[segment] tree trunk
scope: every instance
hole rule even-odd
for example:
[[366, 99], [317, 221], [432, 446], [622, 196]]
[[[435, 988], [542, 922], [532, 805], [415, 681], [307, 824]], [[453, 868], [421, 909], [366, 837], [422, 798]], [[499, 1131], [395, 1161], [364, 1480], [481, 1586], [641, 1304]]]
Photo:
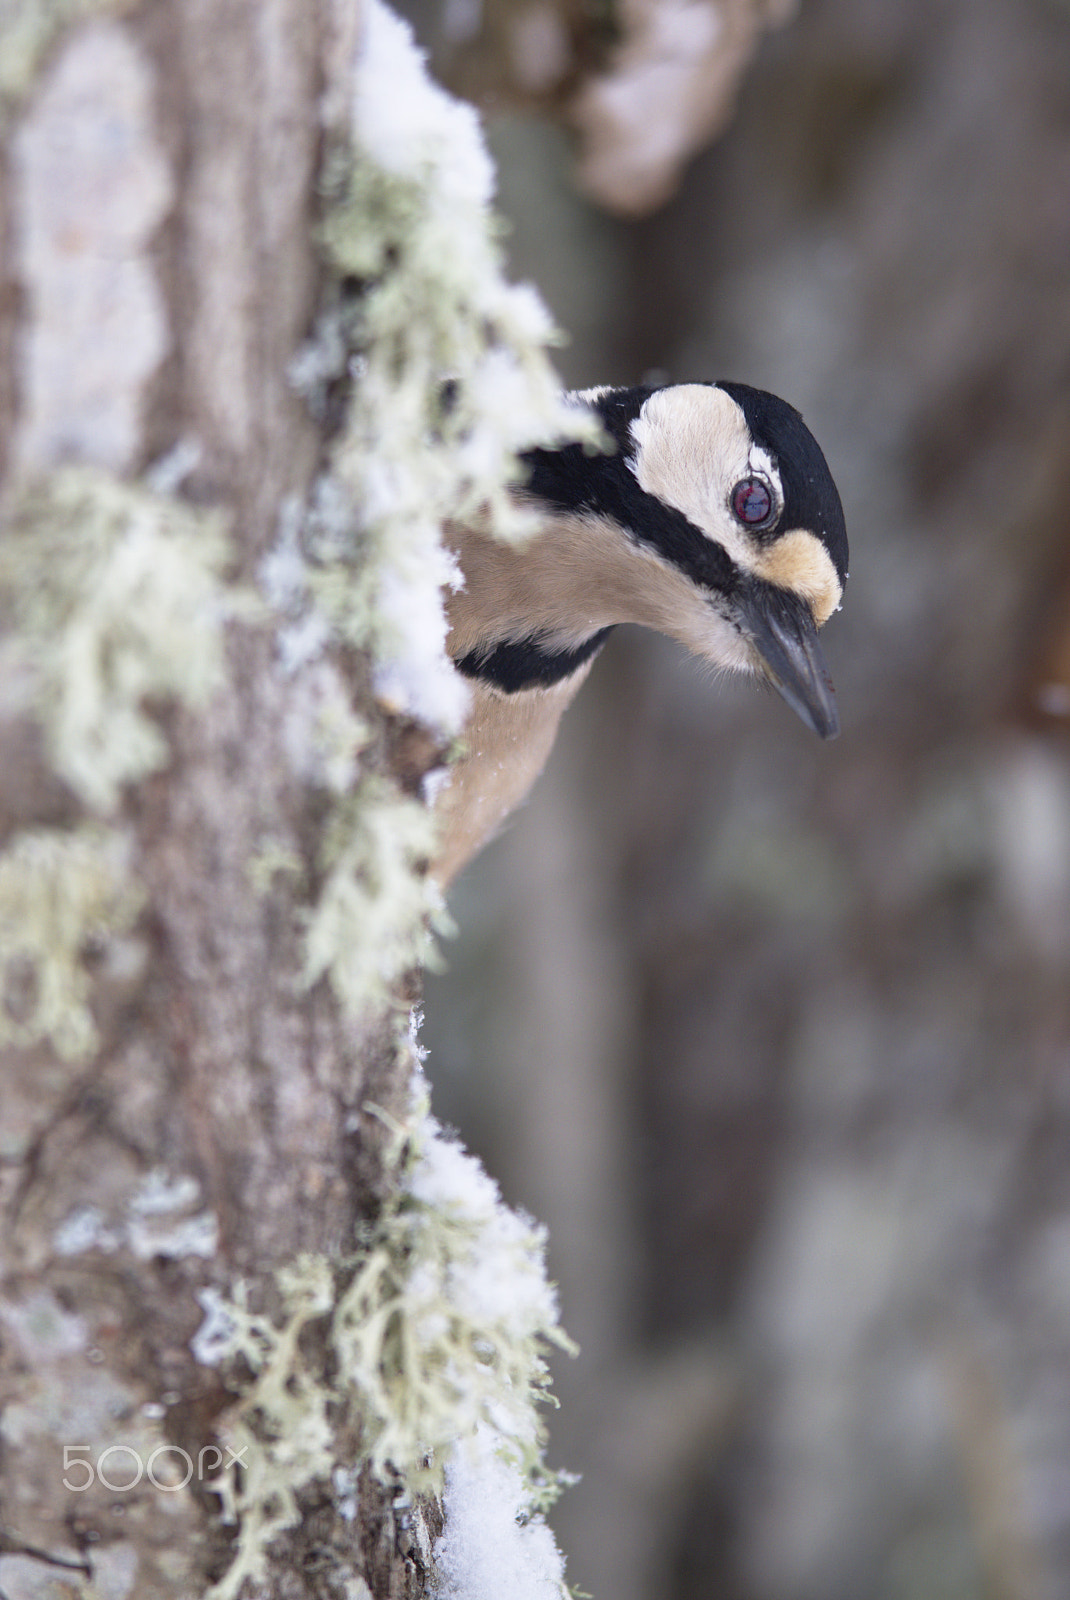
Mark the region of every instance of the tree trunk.
[[[34, 7], [0, 27], [0, 92], [7, 144], [0, 203], [4, 322], [0, 350], [0, 438], [3, 450], [0, 723], [0, 1204], [0, 1588], [5, 1600], [47, 1595], [401, 1595], [428, 1593], [438, 1502], [413, 1492], [442, 1482], [374, 1449], [393, 1424], [343, 1381], [341, 1304], [378, 1304], [362, 1277], [404, 1181], [415, 1055], [406, 1033], [432, 896], [422, 873], [432, 840], [419, 782], [459, 715], [455, 689], [434, 656], [442, 637], [434, 547], [442, 516], [502, 492], [512, 438], [499, 426], [484, 474], [451, 472], [451, 450], [427, 442], [442, 366], [464, 377], [491, 349], [523, 369], [532, 400], [519, 427], [535, 428], [553, 388], [534, 302], [511, 301], [493, 260], [475, 131], [426, 84], [411, 102], [455, 160], [468, 255], [451, 298], [425, 274], [446, 270], [451, 250], [411, 244], [434, 211], [435, 158], [424, 140], [408, 171], [384, 172], [390, 106], [365, 110], [381, 160], [355, 147], [351, 108], [370, 16], [346, 0], [148, 0], [134, 4]], [[363, 477], [379, 446], [380, 473], [412, 484], [421, 511], [369, 509]], [[410, 437], [375, 385], [387, 371], [410, 406]], [[412, 52], [379, 15], [380, 47], [417, 78]], [[405, 663], [406, 608], [428, 663]], [[393, 638], [375, 601], [389, 591], [402, 619]], [[389, 311], [397, 284], [415, 300]]]

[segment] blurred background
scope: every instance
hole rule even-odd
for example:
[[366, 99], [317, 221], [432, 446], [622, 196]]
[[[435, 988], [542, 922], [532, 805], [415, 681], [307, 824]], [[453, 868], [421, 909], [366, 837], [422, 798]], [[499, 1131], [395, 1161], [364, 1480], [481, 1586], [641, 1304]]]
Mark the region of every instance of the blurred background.
[[[845, 606], [824, 632], [845, 731], [823, 747], [773, 694], [713, 681], [665, 640], [620, 629], [573, 709], [533, 800], [455, 888], [448, 973], [428, 983], [426, 1035], [436, 1108], [481, 1153], [508, 1197], [547, 1224], [565, 1323], [583, 1353], [558, 1365], [550, 1460], [584, 1475], [553, 1512], [572, 1583], [604, 1600], [1054, 1600], [1070, 1592], [1070, 4], [1055, 0], [805, 0], [794, 13], [747, 0], [715, 106], [672, 61], [700, 49], [697, 4], [632, 6], [632, 39], [591, 8], [417, 0], [406, 9], [445, 81], [480, 97], [496, 159], [512, 274], [535, 280], [568, 338], [559, 366], [569, 385], [727, 377], [773, 389], [801, 408], [827, 454], [845, 503], [853, 560]], [[701, 101], [682, 137], [674, 116]]]

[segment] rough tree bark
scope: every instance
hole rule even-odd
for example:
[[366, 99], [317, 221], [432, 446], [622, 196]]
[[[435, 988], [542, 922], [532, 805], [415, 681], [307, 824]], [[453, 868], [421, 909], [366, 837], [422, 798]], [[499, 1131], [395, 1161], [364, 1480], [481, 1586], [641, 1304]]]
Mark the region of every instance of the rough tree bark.
[[[386, 674], [352, 606], [382, 530], [356, 488], [351, 528], [339, 506], [339, 441], [359, 481], [378, 401], [353, 408], [351, 395], [390, 371], [426, 440], [430, 375], [444, 367], [461, 376], [453, 423], [480, 444], [462, 490], [427, 442], [438, 498], [412, 473], [431, 528], [466, 495], [492, 498], [515, 440], [476, 431], [462, 386], [483, 359], [534, 395], [520, 430], [552, 403], [541, 312], [495, 279], [477, 135], [428, 90], [412, 89], [418, 160], [391, 178], [350, 148], [354, 77], [370, 12], [349, 0], [206, 0], [57, 4], [7, 12], [0, 26], [0, 102], [6, 144], [0, 183], [2, 542], [0, 549], [0, 1207], [0, 1592], [9, 1600], [38, 1596], [413, 1596], [428, 1592], [438, 1504], [369, 1456], [374, 1440], [357, 1392], [340, 1386], [336, 1311], [397, 1192], [414, 1060], [406, 1020], [429, 902], [420, 864], [431, 844], [418, 786], [457, 710]], [[436, 221], [433, 145], [462, 150], [451, 206], [468, 245], [452, 298], [434, 288], [452, 250], [414, 242], [423, 212]], [[390, 594], [401, 612], [426, 607], [443, 574], [414, 544]], [[379, 21], [388, 66], [418, 76], [403, 39]], [[316, 523], [322, 603], [309, 596], [303, 539]], [[377, 106], [381, 160], [392, 156], [393, 106]], [[366, 1333], [356, 1312], [346, 1329], [353, 1349]], [[377, 493], [406, 473], [387, 461]], [[390, 311], [391, 282], [414, 298]]]
[[[70, 960], [92, 963], [90, 1020], [78, 1049], [45, 1025], [38, 971], [6, 970], [8, 1019], [25, 1024], [3, 1063], [3, 1591], [9, 1598], [36, 1593], [199, 1594], [225, 1571], [233, 1538], [208, 1487], [224, 1461], [215, 1421], [231, 1399], [217, 1372], [195, 1362], [189, 1343], [203, 1316], [196, 1291], [240, 1276], [270, 1312], [275, 1269], [302, 1251], [339, 1256], [382, 1185], [383, 1126], [361, 1109], [370, 1100], [401, 1117], [406, 1074], [387, 1018], [348, 1024], [326, 983], [307, 988], [295, 901], [308, 894], [300, 874], [252, 870], [267, 859], [311, 864], [323, 804], [296, 772], [286, 738], [293, 691], [275, 667], [269, 629], [253, 617], [228, 629], [218, 686], [203, 705], [183, 705], [181, 674], [166, 702], [167, 765], [124, 789], [110, 819], [140, 904], [111, 934], [87, 926]], [[8, 511], [43, 538], [17, 487], [73, 459], [131, 482], [186, 441], [189, 461], [164, 463], [154, 504], [165, 508], [169, 474], [187, 505], [223, 514], [230, 532], [228, 578], [248, 583], [277, 535], [280, 506], [306, 500], [322, 443], [288, 376], [289, 362], [311, 326], [322, 281], [312, 224], [322, 127], [316, 104], [345, 64], [342, 8], [205, 2], [108, 10], [47, 38], [10, 119], [3, 199], [7, 312], [2, 417]], [[311, 1489], [303, 1518], [277, 1546], [263, 1594], [341, 1593], [346, 1574], [390, 1595], [422, 1593], [426, 1574], [409, 1558], [387, 1490], [365, 1478], [357, 1531]], [[9, 861], [20, 842], [77, 840], [91, 812], [75, 784], [62, 784], [35, 721], [5, 693], [0, 790]], [[49, 865], [40, 861], [21, 899], [7, 897], [7, 947], [16, 946]], [[87, 483], [79, 515], [91, 520], [103, 480]]]

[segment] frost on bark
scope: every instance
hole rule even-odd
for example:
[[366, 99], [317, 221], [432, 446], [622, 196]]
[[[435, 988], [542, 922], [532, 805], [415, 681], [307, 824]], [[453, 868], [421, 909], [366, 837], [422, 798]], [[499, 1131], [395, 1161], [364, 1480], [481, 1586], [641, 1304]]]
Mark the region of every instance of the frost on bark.
[[427, 1118], [409, 1021], [436, 901], [423, 873], [434, 835], [421, 784], [457, 730], [465, 699], [443, 658], [441, 521], [481, 505], [512, 533], [505, 492], [515, 449], [562, 426], [538, 300], [501, 281], [488, 215], [491, 176], [474, 118], [427, 84], [406, 33], [384, 9], [343, 0], [202, 0], [114, 5], [53, 1], [0, 19], [0, 295], [0, 517], [0, 1594], [127, 1597], [462, 1594], [479, 1553], [465, 1517], [481, 1496], [530, 1518], [510, 1562], [529, 1563], [532, 1596], [560, 1587], [560, 1564], [538, 1512], [548, 1495], [536, 1416], [546, 1339], [560, 1339], [536, 1230], [504, 1210], [491, 1183]]

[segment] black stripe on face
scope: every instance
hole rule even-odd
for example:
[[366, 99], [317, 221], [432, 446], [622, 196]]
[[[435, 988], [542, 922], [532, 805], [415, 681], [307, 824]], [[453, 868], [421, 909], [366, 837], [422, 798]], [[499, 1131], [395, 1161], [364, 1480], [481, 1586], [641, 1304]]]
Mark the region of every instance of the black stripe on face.
[[628, 536], [660, 555], [696, 583], [719, 594], [733, 594], [741, 576], [726, 551], [681, 513], [642, 489], [627, 462], [635, 447], [629, 428], [653, 389], [638, 388], [613, 392], [600, 397], [592, 406], [618, 447], [613, 454], [589, 454], [581, 444], [525, 452], [520, 458], [528, 469], [528, 492], [561, 511], [588, 512], [607, 517], [619, 524]]
[[502, 642], [485, 650], [471, 652], [455, 661], [454, 665], [466, 677], [484, 682], [506, 693], [538, 688], [546, 689], [570, 676], [594, 656], [606, 641], [613, 628], [605, 627], [571, 650], [553, 649], [545, 635], [534, 635], [519, 640]]

